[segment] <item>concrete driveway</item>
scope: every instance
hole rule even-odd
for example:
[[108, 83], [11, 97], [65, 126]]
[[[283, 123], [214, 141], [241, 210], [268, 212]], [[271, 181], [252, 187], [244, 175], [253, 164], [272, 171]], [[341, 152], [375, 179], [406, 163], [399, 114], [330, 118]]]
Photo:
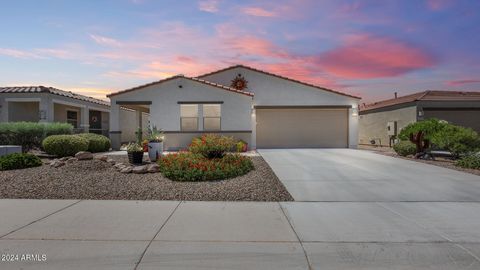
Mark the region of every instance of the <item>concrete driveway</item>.
[[339, 201], [372, 202], [438, 201], [453, 202], [480, 202], [480, 176], [465, 173], [422, 163], [390, 157], [363, 150], [343, 149], [276, 149], [272, 150], [257, 150], [271, 167], [292, 195], [296, 201]]

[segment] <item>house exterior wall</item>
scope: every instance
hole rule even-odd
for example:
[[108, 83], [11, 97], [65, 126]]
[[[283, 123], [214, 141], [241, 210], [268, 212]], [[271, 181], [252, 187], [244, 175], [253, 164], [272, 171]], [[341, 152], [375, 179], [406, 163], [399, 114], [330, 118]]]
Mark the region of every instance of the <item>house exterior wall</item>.
[[417, 108], [414, 104], [413, 106], [386, 111], [377, 112], [361, 114], [359, 117], [359, 144], [366, 144], [370, 145], [370, 140], [376, 139], [379, 144], [378, 138], [381, 140], [381, 145], [388, 146], [389, 144], [389, 137], [387, 134], [387, 122], [397, 121], [397, 132], [398, 132], [407, 125], [417, 121]]
[[54, 104], [54, 122], [67, 122], [67, 111], [76, 111], [77, 113], [77, 120], [78, 126], [80, 123], [80, 109], [81, 108], [72, 106], [60, 104]]
[[440, 109], [430, 110], [424, 109], [424, 119], [435, 118], [447, 121], [452, 124], [470, 128], [474, 129], [476, 132], [480, 132], [480, 108], [476, 110], [471, 109], [463, 110], [456, 110]]
[[9, 102], [8, 107], [8, 121], [16, 122], [17, 121], [26, 121], [37, 122], [39, 119], [39, 102]]
[[[86, 124], [84, 128], [88, 130], [88, 110], [97, 110], [102, 112], [102, 118], [105, 114], [105, 122], [102, 121], [102, 129], [103, 128], [108, 130], [110, 106], [98, 104], [48, 93], [0, 93], [0, 103], [1, 107], [0, 114], [0, 121], [3, 122], [24, 120], [19, 119], [19, 115], [22, 115], [28, 112], [29, 117], [28, 121], [41, 122], [66, 122], [66, 109], [79, 110], [78, 118], [79, 117], [78, 121], [79, 128]], [[17, 101], [22, 101], [17, 103], [33, 102], [37, 104], [35, 108], [36, 111], [33, 115], [34, 106], [32, 106], [26, 111], [15, 109]], [[41, 110], [45, 112], [45, 119], [39, 119], [39, 111]], [[86, 119], [81, 121], [82, 115], [87, 115]], [[36, 118], [32, 116], [36, 114]], [[14, 109], [9, 108], [14, 106]], [[106, 126], [103, 125], [106, 122]]]
[[[255, 106], [352, 106], [352, 108], [358, 108], [359, 100], [355, 98], [346, 96], [339, 94], [294, 82], [241, 67], [230, 69], [203, 77], [202, 79], [228, 86], [230, 86], [233, 79], [240, 73], [248, 82], [248, 91], [255, 94], [253, 102]], [[356, 148], [358, 140], [358, 116], [353, 115], [353, 110], [350, 110], [349, 119], [349, 147]]]
[[[136, 135], [137, 127], [134, 123], [138, 122], [137, 121], [136, 116], [137, 118], [136, 112], [132, 110], [130, 110], [120, 109], [120, 116], [122, 123], [129, 123], [128, 125], [126, 124], [122, 125], [121, 132], [121, 143], [133, 142], [137, 140], [137, 139]], [[142, 127], [147, 128], [149, 115], [145, 113], [142, 113]]]
[[[131, 92], [127, 92], [117, 95], [111, 97], [112, 111], [110, 122], [112, 126], [112, 134], [123, 133], [123, 126], [129, 124], [122, 119], [122, 114], [118, 109], [117, 101], [151, 101], [150, 110], [150, 123], [158, 128], [168, 132], [173, 139], [173, 134], [178, 134], [178, 142], [182, 142], [182, 144], [174, 147], [186, 147], [183, 142], [190, 142], [192, 138], [198, 135], [198, 131], [189, 133], [181, 132], [180, 125], [180, 105], [178, 102], [223, 102], [221, 105], [221, 131], [251, 131], [251, 114], [252, 98], [248, 96], [232, 92], [187, 79], [182, 78], [178, 78], [158, 84], [151, 85]], [[186, 134], [190, 135], [190, 140], [185, 139]]]

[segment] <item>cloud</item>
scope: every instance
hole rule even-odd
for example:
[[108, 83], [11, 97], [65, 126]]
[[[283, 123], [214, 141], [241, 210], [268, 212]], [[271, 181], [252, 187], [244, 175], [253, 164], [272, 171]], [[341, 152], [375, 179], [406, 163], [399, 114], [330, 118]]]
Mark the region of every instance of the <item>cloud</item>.
[[456, 80], [448, 81], [447, 84], [451, 86], [459, 86], [467, 84], [473, 84], [480, 83], [480, 80], [478, 79], [466, 79], [464, 80]]
[[244, 7], [246, 8], [242, 8], [242, 12], [247, 15], [259, 17], [276, 17], [277, 15], [275, 12], [271, 11], [258, 7]]
[[97, 44], [105, 46], [109, 46], [118, 47], [122, 46], [122, 43], [115, 39], [99, 35], [91, 34], [89, 34], [90, 38], [96, 42]]
[[452, 3], [452, 1], [450, 0], [426, 0], [427, 7], [431, 10], [434, 11], [438, 11], [443, 10], [449, 7]]
[[8, 48], [0, 48], [0, 55], [3, 55], [16, 58], [25, 59], [43, 59], [46, 58], [38, 54], [25, 50], [14, 49]]
[[203, 0], [198, 2], [198, 8], [202, 11], [213, 13], [215, 13], [219, 11], [218, 5], [219, 7], [220, 0]]
[[437, 61], [431, 54], [419, 48], [403, 42], [386, 37], [375, 36], [367, 34], [361, 34], [348, 37], [344, 45], [321, 54], [315, 59], [318, 66], [331, 73], [343, 78], [354, 79], [362, 79], [388, 77], [392, 77], [404, 74], [409, 72], [434, 66]]

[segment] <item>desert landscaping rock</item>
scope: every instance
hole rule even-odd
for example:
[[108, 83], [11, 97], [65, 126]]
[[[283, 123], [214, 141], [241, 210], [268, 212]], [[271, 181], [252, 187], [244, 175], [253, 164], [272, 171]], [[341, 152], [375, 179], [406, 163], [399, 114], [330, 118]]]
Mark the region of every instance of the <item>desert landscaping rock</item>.
[[147, 166], [145, 165], [141, 165], [143, 166], [135, 166], [132, 171], [134, 173], [138, 174], [142, 174], [147, 172]]
[[93, 154], [90, 152], [85, 151], [81, 151], [77, 153], [76, 152], [75, 157], [79, 160], [89, 160], [93, 159]]
[[50, 161], [50, 166], [56, 168], [58, 168], [65, 165], [65, 161], [64, 161], [57, 159], [55, 161], [54, 159], [51, 163]]
[[98, 155], [94, 156], [94, 160], [95, 159], [103, 161], [107, 161], [108, 157], [107, 155]]
[[110, 158], [109, 157], [106, 161], [107, 163], [113, 166], [114, 164], [115, 166], [116, 161], [114, 159]]
[[78, 159], [73, 157], [72, 157], [68, 159], [67, 158], [66, 163], [72, 163], [78, 161]]
[[[78, 161], [56, 169], [49, 166], [42, 166], [20, 170], [4, 171], [0, 172], [0, 198], [61, 199], [138, 200], [178, 200], [201, 201], [291, 201], [292, 197], [278, 179], [262, 157], [252, 157], [256, 169], [244, 175], [235, 178], [218, 181], [194, 182], [185, 182], [173, 181], [164, 177], [161, 173], [153, 173], [141, 174], [123, 173], [107, 163], [94, 160]], [[127, 156], [114, 156], [115, 161], [128, 164]], [[133, 168], [127, 167], [121, 171], [128, 171]]]
[[125, 167], [119, 171], [122, 173], [131, 173], [133, 169], [132, 167]]
[[66, 161], [70, 159], [71, 158], [73, 157], [68, 156], [67, 157], [63, 157], [58, 160], [62, 161]]
[[159, 165], [154, 163], [155, 164], [151, 164], [147, 165], [147, 172], [151, 173], [155, 173], [159, 171], [160, 170], [160, 166]]

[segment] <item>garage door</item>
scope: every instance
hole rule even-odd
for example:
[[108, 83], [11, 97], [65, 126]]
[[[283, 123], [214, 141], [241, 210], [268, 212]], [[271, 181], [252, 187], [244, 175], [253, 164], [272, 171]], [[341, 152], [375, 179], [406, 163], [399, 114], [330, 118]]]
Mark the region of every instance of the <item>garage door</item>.
[[256, 130], [256, 136], [257, 148], [343, 148], [348, 147], [348, 109], [344, 108], [338, 109], [287, 109], [283, 108], [281, 109], [257, 109], [256, 112], [257, 125]]

